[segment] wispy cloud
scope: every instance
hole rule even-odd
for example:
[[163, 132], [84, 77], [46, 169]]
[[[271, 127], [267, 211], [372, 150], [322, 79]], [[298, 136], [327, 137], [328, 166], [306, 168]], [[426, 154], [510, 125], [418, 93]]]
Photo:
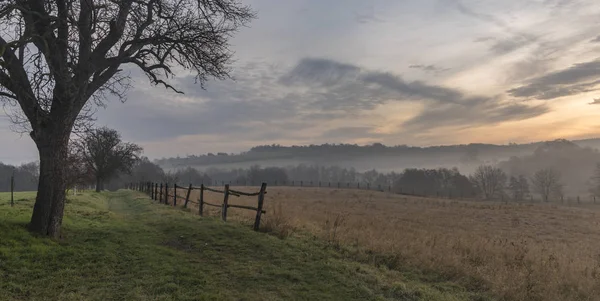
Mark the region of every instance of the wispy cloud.
[[552, 72], [540, 77], [535, 78], [523, 86], [511, 89], [506, 92], [512, 96], [522, 98], [550, 99], [579, 94], [585, 92], [594, 91], [600, 83], [600, 60], [595, 60], [589, 62], [579, 63], [565, 69]]
[[438, 74], [447, 71], [452, 70], [449, 68], [444, 68], [434, 65], [412, 64], [414, 65], [409, 65], [409, 68], [412, 69], [416, 69], [435, 74]]

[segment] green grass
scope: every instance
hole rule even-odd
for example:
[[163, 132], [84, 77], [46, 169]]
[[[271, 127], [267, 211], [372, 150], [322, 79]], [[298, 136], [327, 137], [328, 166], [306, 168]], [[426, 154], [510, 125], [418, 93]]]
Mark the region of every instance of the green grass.
[[185, 211], [154, 203], [141, 194], [129, 191], [110, 193], [88, 193], [68, 199], [63, 226], [63, 238], [58, 240], [36, 237], [25, 230], [31, 214], [35, 193], [16, 193], [16, 206], [10, 208], [9, 195], [0, 193], [0, 300], [433, 300], [487, 300], [452, 283], [425, 281], [409, 272], [404, 273], [357, 262], [344, 256], [315, 237], [289, 237], [285, 239], [252, 231], [248, 226], [232, 222], [224, 223], [214, 218], [201, 218]]

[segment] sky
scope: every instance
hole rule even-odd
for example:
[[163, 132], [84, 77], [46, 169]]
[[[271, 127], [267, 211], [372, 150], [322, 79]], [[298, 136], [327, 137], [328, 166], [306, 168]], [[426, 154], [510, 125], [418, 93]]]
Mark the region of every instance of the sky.
[[[237, 153], [262, 144], [300, 145], [330, 143], [434, 145], [478, 142], [504, 144], [564, 138], [570, 139], [600, 137], [600, 68], [600, 6], [593, 0], [376, 0], [372, 1], [270, 0], [241, 1], [251, 6], [259, 16], [230, 40], [235, 53], [230, 80], [207, 82], [204, 90], [194, 82], [194, 77], [182, 70], [170, 81], [186, 94], [179, 95], [160, 87], [152, 87], [139, 72], [132, 71], [133, 86], [128, 92], [126, 102], [112, 101], [97, 112], [97, 125], [118, 129], [126, 140], [144, 146], [144, 154], [151, 158], [182, 156], [212, 152]], [[8, 119], [2, 116], [0, 120], [0, 162], [16, 164], [37, 159], [36, 148], [28, 136], [11, 131]]]

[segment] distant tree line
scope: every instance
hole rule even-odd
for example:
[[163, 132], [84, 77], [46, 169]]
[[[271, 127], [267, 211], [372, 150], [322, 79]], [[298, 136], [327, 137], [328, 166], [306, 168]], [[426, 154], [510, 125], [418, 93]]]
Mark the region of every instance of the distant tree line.
[[15, 179], [15, 191], [36, 191], [37, 189], [39, 172], [39, 166], [38, 162], [31, 162], [16, 166], [0, 163], [0, 191], [5, 192], [10, 191], [10, 180], [13, 175]]
[[387, 146], [377, 142], [369, 145], [345, 144], [329, 144], [298, 146], [282, 146], [277, 144], [257, 146], [252, 148], [248, 151], [237, 154], [217, 153], [210, 153], [198, 155], [189, 155], [185, 157], [162, 158], [156, 161], [160, 166], [196, 166], [227, 163], [240, 163], [266, 159], [322, 158], [343, 156], [348, 157], [381, 156], [416, 156], [437, 157], [451, 155], [468, 161], [476, 159], [477, 154], [498, 153], [520, 153], [533, 150], [541, 143], [524, 144], [495, 145], [491, 144], [477, 144], [423, 147], [401, 145]]

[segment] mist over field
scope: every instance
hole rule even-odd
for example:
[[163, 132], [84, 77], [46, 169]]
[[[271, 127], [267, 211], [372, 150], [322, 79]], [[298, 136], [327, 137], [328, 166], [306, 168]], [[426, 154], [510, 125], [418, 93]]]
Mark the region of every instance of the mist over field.
[[[554, 168], [561, 172], [566, 195], [589, 195], [590, 182], [596, 163], [600, 163], [600, 155], [597, 150], [600, 145], [600, 138], [574, 141], [560, 140], [522, 144], [495, 145], [491, 144], [477, 144], [421, 147], [399, 146], [386, 146], [382, 144], [375, 144], [363, 146], [343, 144], [337, 145], [331, 144], [287, 147], [278, 145], [258, 146], [240, 154], [212, 153], [201, 155], [193, 155], [183, 158], [165, 158], [154, 161], [164, 169], [172, 172], [191, 167], [201, 172], [210, 174], [217, 170], [226, 171], [245, 169], [258, 166], [264, 168], [270, 167], [287, 168], [298, 166], [338, 167], [355, 170], [358, 174], [374, 170], [380, 173], [401, 173], [406, 169], [420, 169], [457, 168], [462, 174], [470, 175], [481, 165], [499, 166], [509, 176], [523, 175], [530, 179], [537, 170], [545, 168]], [[320, 180], [316, 178], [307, 180]]]

